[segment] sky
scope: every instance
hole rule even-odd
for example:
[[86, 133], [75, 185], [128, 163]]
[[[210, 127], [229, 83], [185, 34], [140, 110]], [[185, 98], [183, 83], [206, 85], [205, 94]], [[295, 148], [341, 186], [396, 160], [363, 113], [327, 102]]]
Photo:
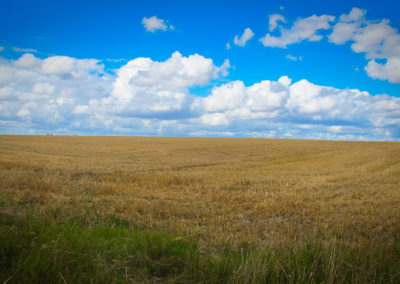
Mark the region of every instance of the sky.
[[238, 137], [382, 141], [400, 141], [400, 2], [393, 0], [369, 1], [263, 1], [186, 1], [106, 1], [98, 0], [62, 1], [38, 0], [32, 1], [0, 0], [0, 134], [108, 135]]

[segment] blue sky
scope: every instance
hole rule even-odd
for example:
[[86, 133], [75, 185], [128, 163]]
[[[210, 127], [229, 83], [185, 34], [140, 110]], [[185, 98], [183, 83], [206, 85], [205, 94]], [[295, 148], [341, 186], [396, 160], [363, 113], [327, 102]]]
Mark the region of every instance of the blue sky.
[[0, 0], [0, 133], [40, 134], [133, 135], [261, 137], [354, 140], [400, 140], [400, 15], [400, 5], [395, 1], [335, 1], [334, 5], [326, 1], [33, 1], [8, 1]]

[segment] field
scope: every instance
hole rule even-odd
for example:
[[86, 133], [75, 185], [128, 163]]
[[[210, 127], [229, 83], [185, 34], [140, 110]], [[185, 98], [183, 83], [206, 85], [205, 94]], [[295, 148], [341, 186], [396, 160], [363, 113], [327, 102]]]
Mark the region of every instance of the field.
[[361, 283], [400, 283], [400, 143], [316, 141], [259, 139], [185, 138], [35, 136], [0, 136], [0, 281], [10, 283], [122, 283], [127, 282], [150, 283]]

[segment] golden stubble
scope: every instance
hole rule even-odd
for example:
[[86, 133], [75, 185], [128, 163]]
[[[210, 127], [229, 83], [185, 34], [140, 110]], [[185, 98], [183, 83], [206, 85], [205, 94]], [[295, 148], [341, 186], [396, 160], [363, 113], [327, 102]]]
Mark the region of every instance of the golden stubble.
[[51, 136], [0, 136], [0, 162], [1, 210], [8, 214], [51, 214], [56, 219], [115, 215], [120, 218], [129, 220], [145, 228], [156, 228], [200, 239], [203, 244], [213, 247], [228, 242], [236, 246], [245, 243], [262, 247], [280, 247], [311, 239], [328, 243], [334, 240], [353, 247], [375, 244], [390, 244], [400, 234], [400, 143], [314, 141], [296, 140], [196, 138], [102, 137]]

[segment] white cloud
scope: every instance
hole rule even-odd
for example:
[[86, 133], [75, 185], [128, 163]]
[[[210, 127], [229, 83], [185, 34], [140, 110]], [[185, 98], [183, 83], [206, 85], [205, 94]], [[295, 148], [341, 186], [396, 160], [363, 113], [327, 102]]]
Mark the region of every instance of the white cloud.
[[[185, 135], [273, 137], [283, 137], [323, 139], [345, 139], [400, 140], [400, 98], [383, 95], [373, 96], [366, 92], [353, 89], [339, 89], [314, 84], [306, 80], [295, 82], [283, 75], [278, 81], [266, 80], [247, 86], [240, 80], [217, 84], [204, 98], [190, 94], [190, 87], [209, 84], [211, 80], [221, 77], [230, 65], [228, 61], [217, 67], [212, 60], [197, 54], [185, 56], [176, 51], [168, 60], [158, 62], [148, 58], [136, 58], [115, 71], [115, 75], [109, 75], [97, 60], [59, 57], [53, 56], [42, 60], [26, 53], [17, 60], [0, 60], [0, 133], [13, 133], [114, 134], [157, 135]], [[378, 70], [384, 77], [386, 71]], [[377, 65], [370, 68], [382, 68]]]
[[285, 56], [287, 57], [286, 58], [292, 61], [302, 61], [303, 57], [301, 56], [297, 57], [290, 54], [289, 54]]
[[39, 58], [35, 57], [34, 55], [29, 53], [24, 53], [19, 59], [15, 61], [14, 65], [20, 67], [34, 68], [37, 67], [41, 66], [42, 62]]
[[86, 105], [78, 105], [74, 108], [73, 113], [76, 114], [84, 114], [89, 113], [89, 107]]
[[232, 67], [230, 63], [229, 59], [225, 59], [222, 65], [218, 68], [218, 72], [223, 76], [225, 77], [226, 76], [229, 74], [229, 69]]
[[146, 30], [147, 31], [154, 33], [155, 32], [158, 30], [165, 31], [169, 29], [171, 30], [175, 30], [175, 26], [171, 25], [168, 24], [168, 21], [165, 20], [157, 17], [158, 16], [153, 16], [148, 18], [144, 17], [143, 18], [141, 22]]
[[224, 113], [206, 113], [200, 117], [201, 124], [202, 123], [206, 125], [215, 126], [227, 125], [229, 124], [229, 120]]
[[4, 51], [5, 47], [4, 49], [4, 46], [0, 46], [0, 52]]
[[215, 87], [207, 98], [204, 99], [204, 107], [207, 112], [213, 112], [220, 111], [229, 110], [237, 108], [243, 104], [243, 100], [245, 95], [245, 87], [242, 81], [233, 81], [218, 87]]
[[286, 101], [288, 97], [288, 92], [286, 84], [291, 84], [286, 80], [291, 80], [286, 76], [279, 79], [281, 80], [277, 82], [269, 81], [264, 81], [255, 84], [247, 88], [247, 93], [248, 99], [246, 103], [250, 110], [258, 112], [261, 111], [269, 111], [276, 110], [282, 108]]
[[276, 82], [266, 80], [246, 88], [242, 81], [233, 81], [214, 88], [209, 96], [205, 98], [200, 98], [193, 104], [198, 112], [203, 113], [199, 121], [204, 124], [213, 126], [222, 125], [232, 125], [241, 122], [275, 118], [284, 110], [284, 106], [289, 96], [288, 87], [291, 81], [286, 75]]
[[81, 59], [77, 60], [77, 59], [65, 56], [53, 56], [47, 58], [43, 60], [42, 65], [42, 71], [44, 74], [61, 75], [68, 75], [73, 77], [78, 78], [89, 73], [93, 71], [101, 72], [103, 66], [99, 64], [99, 60], [93, 59]]
[[35, 49], [28, 48], [24, 48], [12, 47], [12, 49], [14, 52], [29, 53], [36, 53], [39, 52]]
[[[365, 56], [369, 61], [365, 69], [367, 73], [370, 77], [389, 81], [393, 83], [400, 83], [400, 78], [399, 74], [400, 66], [400, 35], [397, 29], [391, 27], [389, 20], [383, 19], [378, 22], [365, 19], [366, 11], [358, 8], [354, 7], [349, 14], [344, 14], [340, 16], [339, 21], [333, 28], [333, 32], [329, 36], [329, 41], [338, 44], [343, 44], [349, 41], [352, 42], [351, 49], [357, 53], [365, 53]], [[375, 59], [383, 59], [387, 61], [384, 64], [378, 63]]]
[[120, 63], [121, 62], [127, 62], [128, 60], [124, 58], [106, 58], [105, 61], [108, 62]]
[[71, 125], [74, 117], [72, 112], [76, 105], [80, 104], [85, 105], [91, 99], [103, 97], [110, 92], [110, 76], [103, 74], [103, 67], [98, 60], [82, 60], [74, 58], [70, 58], [66, 61], [74, 63], [69, 65], [69, 69], [61, 72], [56, 68], [47, 69], [55, 57], [50, 57], [42, 60], [31, 54], [24, 54], [17, 60], [3, 60], [0, 64], [0, 96], [1, 104], [4, 109], [0, 113], [0, 121], [7, 121], [13, 124], [20, 124], [22, 118], [25, 122], [25, 127], [31, 129], [41, 129], [43, 132], [50, 128], [61, 126], [66, 127]]
[[397, 53], [400, 49], [396, 46], [393, 46], [393, 43], [387, 41], [393, 40], [397, 43], [400, 36], [395, 29], [390, 26], [388, 20], [383, 20], [376, 24], [368, 24], [364, 27], [354, 33], [353, 37], [354, 43], [350, 46], [355, 52], [359, 53], [361, 52], [366, 53], [367, 58], [371, 59], [374, 58], [383, 58], [387, 56], [393, 55], [393, 53]]
[[201, 137], [230, 137], [235, 136], [235, 133], [227, 131], [212, 131], [203, 130], [199, 131], [194, 131], [189, 133], [190, 136]]
[[292, 78], [291, 80], [288, 76], [284, 75], [286, 76], [281, 76], [278, 80], [279, 83], [285, 86], [289, 86], [292, 82]]
[[30, 111], [25, 108], [23, 108], [19, 110], [16, 115], [20, 117], [25, 117], [30, 115], [31, 114]]
[[133, 86], [138, 86], [151, 87], [158, 84], [162, 84], [159, 87], [165, 90], [177, 90], [190, 87], [196, 85], [202, 85], [208, 83], [210, 79], [217, 77], [221, 69], [215, 66], [212, 60], [197, 54], [191, 55], [187, 57], [182, 56], [179, 52], [174, 52], [170, 58], [163, 62], [159, 62], [153, 61], [149, 58], [138, 58], [130, 61], [117, 72], [119, 76], [116, 81], [117, 84], [119, 79], [126, 76], [130, 79], [127, 83]]
[[42, 83], [35, 83], [32, 89], [33, 94], [34, 93], [41, 94], [52, 94], [54, 92], [55, 88], [56, 87], [46, 82]]
[[[387, 96], [372, 96], [366, 92], [347, 89], [343, 90], [330, 87], [320, 86], [311, 83], [306, 80], [301, 80], [293, 84], [287, 76], [283, 76], [276, 82], [266, 80], [246, 88], [241, 81], [230, 82], [213, 89], [211, 95], [196, 102], [196, 109], [202, 114], [199, 119], [192, 119], [197, 123], [202, 124], [206, 127], [218, 127], [225, 130], [247, 132], [244, 130], [252, 130], [253, 136], [261, 129], [267, 128], [274, 131], [274, 137], [282, 137], [286, 133], [290, 133], [295, 137], [304, 137], [305, 133], [311, 137], [321, 139], [352, 139], [372, 137], [369, 133], [377, 133], [382, 129], [395, 129], [398, 133], [399, 127], [395, 124], [400, 121], [400, 99]], [[317, 128], [322, 136], [314, 136]], [[375, 139], [383, 139], [378, 134]], [[303, 126], [306, 121], [307, 127]]]
[[328, 126], [327, 128], [331, 131], [336, 133], [340, 133], [344, 128], [343, 126]]
[[197, 54], [191, 55], [187, 57], [182, 56], [179, 52], [174, 52], [170, 58], [163, 62], [159, 62], [153, 61], [149, 58], [138, 58], [130, 61], [119, 69], [117, 73], [117, 77], [113, 85], [113, 89], [110, 96], [101, 100], [98, 104], [107, 112], [112, 112], [116, 115], [138, 117], [144, 117], [158, 113], [161, 115], [178, 116], [190, 116], [188, 105], [193, 98], [189, 94], [188, 88], [195, 86], [204, 85], [221, 75], [226, 75], [230, 66], [229, 60], [225, 60], [223, 64], [219, 67], [215, 66], [212, 60]]
[[369, 61], [369, 62], [365, 68], [365, 69], [367, 73], [370, 77], [379, 79], [383, 80], [387, 80], [392, 83], [400, 83], [400, 57], [392, 57], [394, 58], [389, 58], [385, 64], [382, 64], [378, 63], [374, 60]]
[[[330, 96], [325, 96], [321, 95], [321, 91], [325, 88], [311, 83], [304, 79], [290, 86], [290, 97], [287, 104], [288, 109], [293, 113], [302, 114], [320, 114], [331, 115], [336, 103], [334, 99]], [[318, 120], [322, 120], [322, 117], [317, 119]]]
[[[290, 79], [284, 76], [278, 82], [270, 81], [264, 81], [248, 87], [234, 88], [228, 88], [224, 85], [220, 87], [221, 93], [214, 92], [211, 96], [204, 99], [208, 112], [201, 117], [200, 122], [212, 126], [235, 125], [242, 125], [253, 130], [257, 129], [261, 126], [272, 128], [280, 138], [284, 133], [278, 129], [278, 125], [296, 132], [295, 138], [305, 134], [314, 135], [315, 129], [321, 129], [321, 133], [325, 133], [322, 138], [333, 139], [357, 139], [358, 132], [362, 132], [364, 138], [369, 135], [368, 132], [376, 132], [380, 129], [395, 129], [399, 130], [397, 124], [400, 119], [400, 99], [387, 96], [372, 96], [366, 92], [362, 92], [358, 90], [342, 90], [329, 87], [319, 86], [311, 83], [306, 80], [302, 80], [291, 85]], [[346, 128], [348, 133], [353, 132], [352, 136], [337, 136], [340, 131], [341, 135]], [[229, 105], [220, 104], [224, 99], [230, 101]], [[303, 128], [304, 122], [308, 122], [308, 128]], [[328, 127], [332, 123], [336, 127]], [[235, 85], [241, 85], [238, 80]], [[383, 139], [378, 136], [374, 139]], [[230, 127], [226, 130], [233, 131]], [[219, 100], [215, 98], [218, 94]]]
[[286, 23], [285, 17], [279, 14], [273, 14], [269, 16], [269, 31], [271, 32], [275, 30], [278, 26], [278, 22], [281, 22]]
[[[286, 23], [285, 18], [279, 14], [270, 15], [269, 22], [269, 32], [259, 40], [264, 46], [273, 47], [285, 48], [289, 45], [307, 40], [310, 41], [319, 41], [324, 37], [317, 32], [323, 30], [332, 30], [328, 37], [329, 42], [336, 44], [344, 44], [350, 41], [352, 50], [357, 53], [364, 53], [368, 62], [364, 69], [371, 78], [383, 80], [387, 80], [392, 83], [400, 83], [399, 69], [400, 55], [400, 34], [397, 29], [392, 27], [389, 20], [385, 19], [371, 21], [366, 19], [366, 10], [355, 7], [353, 7], [349, 13], [340, 15], [337, 21], [332, 28], [331, 24], [336, 18], [329, 15], [313, 16], [296, 20], [290, 29], [285, 28], [281, 23]], [[301, 58], [288, 54], [286, 58], [294, 61], [301, 60]], [[275, 36], [270, 33], [279, 28], [280, 36]], [[384, 64], [377, 60], [384, 59]]]
[[233, 41], [235, 45], [239, 46], [244, 47], [246, 44], [254, 35], [253, 31], [249, 28], [246, 28], [243, 33], [241, 37], [240, 37], [237, 35], [236, 34]]
[[342, 14], [339, 19], [340, 22], [355, 22], [359, 21], [365, 16], [366, 12], [367, 11], [356, 7], [353, 7], [349, 14]]
[[226, 44], [226, 49], [229, 50], [231, 49], [231, 45], [228, 41]]
[[329, 41], [336, 44], [343, 44], [348, 41], [352, 39], [360, 24], [361, 23], [349, 23], [339, 22], [334, 26], [332, 34], [329, 35]]
[[279, 36], [272, 36], [271, 34], [267, 34], [263, 37], [259, 39], [264, 46], [286, 48], [288, 45], [300, 42], [305, 40], [312, 41], [318, 41], [322, 39], [322, 36], [318, 34], [318, 31], [323, 30], [327, 30], [331, 28], [331, 24], [330, 23], [334, 21], [335, 17], [328, 15], [324, 15], [318, 16], [314, 15], [309, 17], [296, 20], [291, 28], [287, 29], [280, 25], [278, 25], [281, 35]]

